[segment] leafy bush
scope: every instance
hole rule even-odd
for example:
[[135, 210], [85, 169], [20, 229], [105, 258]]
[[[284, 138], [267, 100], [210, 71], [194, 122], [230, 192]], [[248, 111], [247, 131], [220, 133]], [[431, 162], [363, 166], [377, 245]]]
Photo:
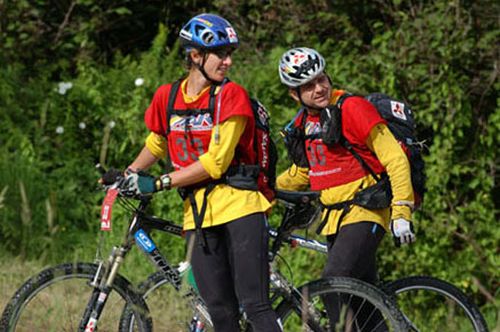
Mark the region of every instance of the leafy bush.
[[[500, 136], [500, 109], [498, 105], [498, 48], [499, 30], [494, 12], [498, 12], [498, 4], [491, 3], [480, 5], [466, 1], [436, 1], [432, 2], [388, 1], [369, 2], [355, 8], [346, 1], [339, 1], [333, 9], [329, 2], [278, 1], [272, 4], [258, 1], [240, 2], [220, 0], [207, 7], [227, 16], [242, 34], [242, 47], [235, 55], [231, 78], [245, 87], [268, 107], [272, 115], [273, 138], [279, 143], [280, 171], [289, 166], [278, 131], [293, 116], [297, 107], [279, 81], [277, 67], [279, 57], [291, 44], [318, 48], [326, 58], [328, 71], [336, 86], [358, 93], [381, 91], [402, 99], [412, 105], [419, 124], [419, 136], [426, 140], [428, 189], [423, 209], [415, 214], [418, 241], [414, 246], [396, 250], [388, 239], [380, 250], [380, 270], [383, 278], [390, 279], [412, 274], [431, 274], [454, 283], [475, 296], [476, 301], [485, 306], [491, 321], [495, 320], [499, 280], [497, 255], [500, 232], [496, 227], [498, 207], [494, 199], [499, 193], [496, 182]], [[181, 76], [184, 71], [181, 52], [175, 42], [178, 26], [200, 4], [183, 2], [188, 11], [175, 15], [174, 7], [155, 6], [159, 13], [171, 13], [164, 26], [157, 19], [158, 33], [146, 52], [143, 41], [137, 48], [118, 47], [122, 52], [112, 52], [92, 31], [113, 17], [130, 18], [131, 7], [137, 10], [135, 1], [128, 1], [121, 6], [111, 1], [106, 8], [90, 0], [79, 3], [66, 30], [54, 44], [56, 21], [43, 16], [51, 12], [46, 6], [30, 7], [25, 0], [3, 6], [7, 18], [30, 18], [25, 24], [0, 22], [0, 62], [0, 122], [0, 244], [2, 252], [47, 262], [93, 258], [98, 241], [98, 214], [103, 193], [97, 189], [95, 163], [100, 162], [108, 167], [124, 168], [142, 147], [147, 131], [143, 123], [143, 114], [156, 88]], [[310, 251], [285, 252], [297, 282], [318, 278], [325, 258], [312, 257]], [[161, 193], [154, 203], [154, 212], [181, 221], [181, 202], [175, 192]], [[159, 236], [160, 248], [166, 248], [174, 261], [182, 260], [184, 253], [184, 242]], [[125, 212], [118, 208], [114, 211], [115, 231], [104, 236], [106, 246], [119, 238]], [[132, 256], [124, 271], [149, 271], [141, 256]], [[44, 19], [50, 29], [33, 33]], [[279, 221], [279, 206], [271, 218], [272, 225]], [[97, 13], [95, 19], [85, 23], [91, 12]], [[155, 166], [152, 172], [158, 174], [161, 166]], [[23, 56], [16, 60], [16, 51]]]

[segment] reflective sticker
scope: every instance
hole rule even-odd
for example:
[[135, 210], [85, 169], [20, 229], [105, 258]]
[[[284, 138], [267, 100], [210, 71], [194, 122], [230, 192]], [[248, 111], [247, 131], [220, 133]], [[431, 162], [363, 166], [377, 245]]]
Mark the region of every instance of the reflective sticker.
[[238, 38], [236, 34], [236, 33], [232, 27], [226, 27], [226, 31], [228, 34], [229, 41], [232, 43], [234, 43], [238, 42]]
[[298, 53], [293, 55], [292, 62], [297, 65], [299, 65], [301, 64], [307, 59], [305, 55], [303, 54]]
[[183, 30], [181, 30], [180, 35], [182, 37], [188, 40], [192, 40], [192, 34], [190, 32]]
[[195, 21], [196, 20], [204, 24], [209, 27], [211, 27], [214, 25], [211, 22], [205, 19], [199, 17], [195, 17]]
[[143, 250], [149, 253], [153, 251], [156, 247], [152, 241], [145, 232], [141, 229], [136, 232], [134, 236], [136, 240], [136, 242], [142, 250]]
[[102, 291], [99, 295], [98, 300], [98, 302], [104, 302], [106, 300], [107, 296], [107, 294], [103, 292]]
[[85, 328], [85, 332], [93, 332], [95, 331], [97, 319], [95, 318], [91, 318]]
[[406, 115], [404, 112], [404, 104], [400, 102], [394, 101], [391, 100], [391, 110], [393, 115], [398, 118], [403, 120], [407, 120]]

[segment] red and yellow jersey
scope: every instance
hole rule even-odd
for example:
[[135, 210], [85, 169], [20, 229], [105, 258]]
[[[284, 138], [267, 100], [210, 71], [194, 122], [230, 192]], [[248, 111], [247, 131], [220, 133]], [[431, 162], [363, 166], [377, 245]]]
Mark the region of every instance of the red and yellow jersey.
[[[196, 98], [185, 98], [186, 80], [181, 83], [181, 99], [177, 95], [174, 104], [175, 114], [171, 114], [169, 128], [166, 127], [167, 119], [167, 104], [172, 84], [162, 86], [156, 92], [152, 102], [145, 115], [145, 122], [148, 128], [154, 133], [166, 136], [170, 158], [175, 169], [179, 170], [198, 160], [199, 156], [207, 152], [211, 139], [212, 129], [232, 116], [242, 116], [247, 118], [247, 123], [236, 147], [238, 162], [248, 164], [255, 163], [255, 152], [253, 148], [253, 135], [255, 123], [248, 95], [242, 87], [233, 82], [225, 83], [220, 91], [216, 91], [214, 112], [200, 112], [200, 110], [208, 110], [210, 96], [208, 87]], [[216, 106], [220, 105], [220, 109]]]
[[[315, 138], [305, 140], [306, 152], [310, 167], [309, 176], [312, 190], [322, 190], [330, 187], [337, 186], [362, 178], [368, 174], [367, 170], [363, 168], [353, 154], [340, 144], [329, 146], [325, 145], [319, 135], [321, 131], [320, 118], [319, 114], [303, 114], [306, 118], [299, 117], [296, 121], [296, 125], [304, 123], [304, 134]], [[380, 163], [376, 156], [366, 147], [366, 141], [373, 127], [380, 123], [386, 123], [372, 104], [360, 97], [351, 97], [346, 99], [342, 106], [342, 134], [351, 144], [356, 152], [364, 159], [373, 171], [378, 174], [384, 171], [384, 167]]]
[[[170, 117], [169, 131], [166, 126], [167, 116], [166, 112], [171, 84], [160, 87], [157, 91], [145, 115], [145, 121], [147, 126], [152, 132], [146, 140], [146, 147], [157, 157], [162, 158], [168, 152], [175, 168], [180, 169], [198, 160], [210, 176], [214, 179], [220, 178], [231, 164], [237, 162], [254, 163], [255, 155], [253, 148], [253, 134], [254, 120], [248, 96], [245, 90], [237, 84], [230, 82], [224, 85], [222, 89], [217, 89], [214, 116], [202, 116], [190, 114], [182, 115], [182, 110], [195, 109], [207, 109], [209, 100], [209, 88], [202, 91], [198, 96], [189, 97], [186, 92], [186, 81], [182, 81], [174, 106], [178, 112]], [[206, 213], [202, 227], [208, 227], [222, 224], [245, 216], [254, 213], [267, 211], [271, 205], [259, 191], [240, 190], [224, 184], [219, 184], [209, 193]], [[184, 230], [194, 229], [194, 221], [191, 206], [187, 198], [184, 203]], [[202, 206], [205, 187], [193, 191], [198, 207]], [[217, 107], [219, 98], [222, 98], [220, 104], [220, 114]]]

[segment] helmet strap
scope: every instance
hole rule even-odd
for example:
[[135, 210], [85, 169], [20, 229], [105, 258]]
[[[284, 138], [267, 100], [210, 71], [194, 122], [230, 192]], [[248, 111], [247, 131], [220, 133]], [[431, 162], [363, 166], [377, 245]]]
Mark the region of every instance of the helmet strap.
[[201, 72], [205, 79], [215, 85], [219, 85], [224, 81], [217, 81], [209, 77], [204, 68], [206, 61], [208, 57], [208, 53], [206, 52], [204, 52], [201, 64], [194, 64], [197, 69]]

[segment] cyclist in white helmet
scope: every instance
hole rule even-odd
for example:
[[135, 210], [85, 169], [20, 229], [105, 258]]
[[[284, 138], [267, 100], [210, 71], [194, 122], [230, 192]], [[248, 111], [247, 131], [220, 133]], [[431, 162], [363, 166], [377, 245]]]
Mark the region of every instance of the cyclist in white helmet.
[[394, 236], [401, 244], [412, 243], [415, 239], [411, 219], [414, 198], [410, 175], [410, 167], [406, 155], [373, 105], [362, 97], [348, 95], [343, 90], [334, 90], [330, 79], [325, 70], [325, 58], [314, 49], [303, 47], [291, 49], [284, 53], [279, 64], [279, 75], [282, 83], [288, 87], [290, 96], [302, 106], [296, 116], [283, 131], [287, 148], [293, 164], [277, 178], [277, 188], [291, 190], [303, 190], [309, 186], [313, 190], [321, 192], [320, 200], [323, 207], [322, 221], [318, 229], [328, 240], [328, 258], [322, 277], [340, 276], [353, 277], [372, 283], [377, 283], [376, 260], [376, 251], [385, 232], [392, 230]]

